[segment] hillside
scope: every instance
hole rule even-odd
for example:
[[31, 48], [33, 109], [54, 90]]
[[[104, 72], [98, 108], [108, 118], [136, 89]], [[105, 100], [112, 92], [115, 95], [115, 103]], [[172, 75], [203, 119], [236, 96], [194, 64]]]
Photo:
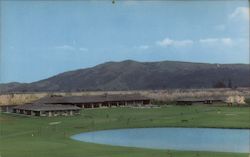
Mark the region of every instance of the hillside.
[[98, 90], [142, 90], [153, 89], [180, 88], [211, 88], [211, 87], [231, 84], [232, 87], [250, 87], [250, 68], [248, 64], [211, 64], [201, 63], [179, 62], [173, 61], [151, 62], [138, 62], [130, 60], [119, 62], [109, 62], [95, 66], [95, 67], [66, 72], [57, 75], [43, 80], [27, 84], [12, 83], [8, 84], [0, 84], [0, 92], [27, 92], [50, 91], [75, 91]]

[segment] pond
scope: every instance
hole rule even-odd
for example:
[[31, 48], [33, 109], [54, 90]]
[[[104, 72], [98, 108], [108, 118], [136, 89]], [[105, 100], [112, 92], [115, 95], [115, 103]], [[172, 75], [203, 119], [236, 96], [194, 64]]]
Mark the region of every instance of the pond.
[[122, 146], [144, 148], [163, 149], [182, 150], [203, 151], [226, 152], [237, 152], [246, 153], [250, 152], [250, 129], [221, 129], [199, 128], [135, 128], [133, 129], [126, 129], [108, 130], [91, 132], [83, 133], [71, 136], [72, 139], [80, 141], [100, 144], [104, 144], [116, 146]]

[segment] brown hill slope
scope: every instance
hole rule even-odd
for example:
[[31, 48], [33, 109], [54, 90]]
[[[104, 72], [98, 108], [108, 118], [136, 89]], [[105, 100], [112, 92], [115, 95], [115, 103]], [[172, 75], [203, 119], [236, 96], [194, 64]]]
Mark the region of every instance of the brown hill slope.
[[210, 88], [216, 86], [223, 85], [223, 84], [227, 86], [231, 81], [231, 86], [244, 87], [250, 87], [250, 68], [248, 64], [211, 64], [201, 63], [179, 62], [173, 61], [151, 62], [138, 62], [130, 60], [119, 62], [109, 62], [95, 66], [95, 67], [66, 72], [46, 79], [28, 84], [15, 84], [10, 87], [8, 84], [0, 85], [0, 92], [18, 92], [51, 91], [73, 91], [96, 90], [138, 90], [155, 89], [178, 88]]

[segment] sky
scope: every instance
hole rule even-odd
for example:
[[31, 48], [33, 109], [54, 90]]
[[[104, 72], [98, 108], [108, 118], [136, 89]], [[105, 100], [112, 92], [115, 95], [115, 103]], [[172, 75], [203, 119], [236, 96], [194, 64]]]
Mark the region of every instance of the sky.
[[109, 61], [135, 60], [140, 61], [164, 61], [162, 60], [197, 62], [212, 63], [249, 63], [249, 7], [248, 0], [223, 0], [217, 1], [213, 0], [165, 1], [140, 1], [116, 0], [115, 4], [111, 4], [111, 0], [95, 1], [68, 0], [60, 1], [36, 1], [0, 0], [0, 66], [0, 83], [15, 82], [31, 82], [41, 80], [62, 72], [95, 66], [95, 65]]

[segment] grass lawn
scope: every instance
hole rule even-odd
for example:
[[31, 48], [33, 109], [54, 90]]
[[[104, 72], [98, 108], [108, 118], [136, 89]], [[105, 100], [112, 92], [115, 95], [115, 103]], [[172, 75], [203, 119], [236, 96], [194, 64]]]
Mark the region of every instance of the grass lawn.
[[[220, 107], [198, 106], [187, 106], [183, 107], [177, 106], [170, 106], [168, 107], [149, 109], [118, 108], [82, 110], [81, 115], [73, 117], [56, 117], [52, 118], [42, 117], [28, 117], [9, 114], [0, 114], [0, 121], [1, 126], [0, 135], [0, 157], [153, 157], [216, 157], [246, 157], [250, 154], [230, 153], [202, 152], [183, 151], [161, 150], [145, 149], [122, 147], [118, 147], [80, 142], [69, 139], [69, 137], [74, 134], [88, 131], [109, 129], [122, 128], [155, 127], [209, 127], [232, 128], [250, 128], [250, 107]], [[51, 125], [54, 122], [59, 122], [59, 124]]]

